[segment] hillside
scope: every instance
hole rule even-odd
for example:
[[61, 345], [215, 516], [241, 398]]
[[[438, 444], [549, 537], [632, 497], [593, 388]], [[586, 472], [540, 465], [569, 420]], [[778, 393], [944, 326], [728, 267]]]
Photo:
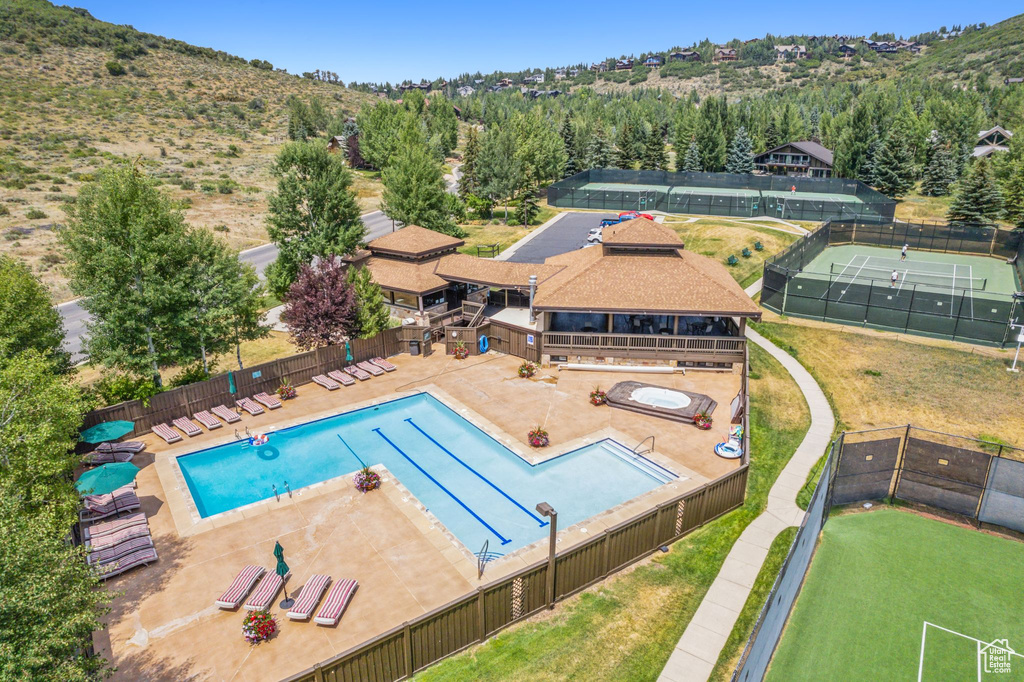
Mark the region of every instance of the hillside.
[[[173, 197], [183, 202], [189, 222], [215, 230], [234, 248], [246, 248], [266, 241], [264, 218], [267, 192], [274, 186], [268, 170], [276, 152], [286, 139], [288, 99], [293, 96], [308, 101], [317, 96], [328, 111], [354, 114], [370, 95], [269, 69], [269, 64], [251, 65], [240, 58], [102, 22], [67, 8], [58, 8], [38, 0], [0, 0], [0, 235], [0, 250], [28, 261], [59, 301], [71, 297], [58, 264], [52, 227], [65, 219], [62, 207], [99, 169], [124, 157], [138, 158]], [[376, 208], [379, 184], [360, 174], [356, 181], [362, 204], [367, 211]], [[126, 73], [115, 77], [107, 67], [109, 61], [122, 65]]]

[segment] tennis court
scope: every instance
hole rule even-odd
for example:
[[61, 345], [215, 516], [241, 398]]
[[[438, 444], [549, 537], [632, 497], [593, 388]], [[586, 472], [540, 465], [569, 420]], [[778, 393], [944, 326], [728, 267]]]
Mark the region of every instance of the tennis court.
[[1024, 680], [1024, 620], [1020, 616], [1019, 586], [1024, 580], [1024, 544], [893, 508], [833, 517], [824, 527], [818, 548], [767, 675], [767, 680], [916, 680], [923, 682], [962, 680]]

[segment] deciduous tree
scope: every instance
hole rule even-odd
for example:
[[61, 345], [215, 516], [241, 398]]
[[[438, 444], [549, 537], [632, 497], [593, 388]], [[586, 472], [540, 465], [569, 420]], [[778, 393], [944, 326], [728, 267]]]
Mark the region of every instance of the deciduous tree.
[[447, 189], [440, 163], [425, 146], [419, 120], [410, 120], [402, 137], [402, 147], [391, 163], [382, 173], [383, 186], [382, 212], [394, 220], [408, 225], [413, 224], [436, 231], [461, 237], [463, 232], [453, 221], [446, 198]]
[[350, 267], [347, 274], [347, 278], [355, 293], [357, 307], [356, 326], [359, 338], [370, 338], [389, 328], [391, 315], [380, 287], [373, 279], [369, 269], [365, 267]]
[[65, 334], [61, 316], [51, 304], [48, 292], [32, 274], [28, 267], [8, 256], [0, 255], [0, 355], [11, 355], [30, 348], [37, 350], [52, 361], [55, 371], [63, 373], [71, 369], [70, 357], [63, 347]]
[[292, 341], [301, 350], [306, 351], [326, 346], [339, 344], [358, 333], [358, 313], [355, 290], [349, 282], [341, 258], [333, 255], [317, 259], [316, 264], [302, 264], [296, 280], [291, 286], [285, 298], [285, 307], [280, 319], [288, 326]]

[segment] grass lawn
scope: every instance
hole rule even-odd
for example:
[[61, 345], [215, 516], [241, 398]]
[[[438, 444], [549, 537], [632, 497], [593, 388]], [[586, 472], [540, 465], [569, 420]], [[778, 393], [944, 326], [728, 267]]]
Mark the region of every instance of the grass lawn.
[[528, 228], [520, 224], [515, 224], [511, 216], [511, 206], [510, 209], [509, 224], [505, 225], [500, 222], [503, 215], [503, 209], [495, 208], [495, 221], [474, 221], [459, 226], [467, 232], [464, 246], [459, 248], [460, 252], [476, 256], [478, 245], [491, 245], [498, 242], [501, 253], [525, 236], [536, 227], [543, 224], [559, 213], [557, 209], [544, 205], [540, 205], [538, 213]]
[[[799, 235], [718, 218], [699, 218], [693, 222], [685, 222], [671, 217], [664, 222], [676, 231], [688, 249], [725, 263], [730, 255], [735, 255], [739, 261], [736, 265], [727, 266], [735, 279], [743, 286], [751, 284], [761, 276], [764, 260], [780, 251], [798, 239]], [[742, 257], [742, 251], [746, 246], [753, 254], [748, 258]], [[765, 249], [757, 252], [754, 245], [759, 240]]]
[[986, 642], [1004, 638], [1015, 651], [1024, 651], [1024, 621], [1020, 617], [1020, 586], [1024, 580], [1024, 543], [961, 527], [891, 508], [862, 513], [854, 513], [832, 517], [825, 526], [820, 543], [767, 677], [771, 680], [913, 680], [923, 664], [922, 680], [1024, 679], [1024, 658], [1014, 656], [1009, 674], [978, 674], [977, 642], [929, 626], [922, 638], [925, 621]]
[[740, 533], [765, 507], [768, 491], [809, 427], [809, 411], [794, 382], [780, 365], [757, 347], [751, 346], [751, 444], [753, 456], [745, 505], [675, 543], [668, 554], [659, 554], [559, 605], [553, 612], [513, 627], [483, 644], [417, 674], [419, 680], [655, 680]]
[[1020, 406], [1024, 401], [1024, 384], [1019, 377], [1006, 371], [1013, 354], [972, 353], [952, 348], [901, 341], [888, 337], [851, 333], [825, 328], [770, 322], [755, 325], [757, 330], [794, 355], [815, 377], [832, 402], [843, 430], [857, 430], [911, 423], [918, 426], [975, 438], [989, 439], [993, 436], [1019, 447], [1024, 445], [1024, 421], [1020, 417]]
[[915, 189], [900, 200], [897, 204], [895, 212], [895, 217], [900, 220], [911, 222], [930, 221], [946, 222], [946, 214], [952, 199], [952, 196], [934, 197], [922, 195]]

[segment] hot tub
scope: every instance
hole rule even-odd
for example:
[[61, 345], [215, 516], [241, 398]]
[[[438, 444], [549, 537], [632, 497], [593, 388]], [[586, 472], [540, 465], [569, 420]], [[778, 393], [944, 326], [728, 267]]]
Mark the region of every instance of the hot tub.
[[629, 396], [632, 401], [654, 407], [670, 409], [682, 409], [688, 407], [692, 401], [690, 397], [684, 393], [668, 389], [651, 386], [643, 386], [632, 391]]

